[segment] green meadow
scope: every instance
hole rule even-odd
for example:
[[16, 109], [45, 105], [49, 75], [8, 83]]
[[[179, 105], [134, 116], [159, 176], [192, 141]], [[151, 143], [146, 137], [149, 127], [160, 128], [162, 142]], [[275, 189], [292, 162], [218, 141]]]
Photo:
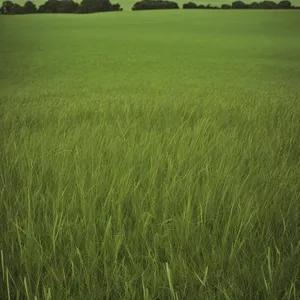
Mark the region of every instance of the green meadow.
[[0, 300], [55, 300], [142, 299], [147, 300], [248, 299], [300, 299], [300, 11], [177, 11], [124, 12], [83, 15], [42, 15], [0, 16]]

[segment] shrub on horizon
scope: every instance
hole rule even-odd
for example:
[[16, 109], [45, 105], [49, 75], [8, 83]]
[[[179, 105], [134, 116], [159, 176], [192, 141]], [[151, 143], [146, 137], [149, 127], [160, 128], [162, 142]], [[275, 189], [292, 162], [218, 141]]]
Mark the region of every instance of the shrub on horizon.
[[144, 0], [142, 1], [136, 2], [132, 8], [132, 10], [148, 10], [167, 9], [179, 9], [179, 7], [177, 3], [175, 2], [163, 0]]
[[119, 3], [115, 4], [112, 4], [112, 9], [113, 7], [112, 11], [123, 11], [123, 7], [122, 9]]
[[283, 9], [288, 9], [292, 8], [291, 2], [286, 0], [279, 2], [278, 7], [278, 8]]
[[232, 9], [246, 9], [247, 7], [247, 5], [242, 1], [236, 1], [232, 3]]
[[[119, 3], [111, 4], [109, 0], [82, 0], [80, 5], [72, 0], [48, 0], [37, 9], [35, 4], [29, 0], [22, 6], [9, 0], [5, 0], [0, 9], [0, 14], [12, 15], [42, 13], [89, 13], [111, 11], [123, 11]], [[236, 1], [232, 3], [232, 6], [224, 4], [220, 7], [223, 9], [290, 9], [300, 9], [300, 7], [293, 6], [289, 0], [283, 0], [277, 4], [272, 1], [267, 0], [259, 3], [255, 2], [246, 5], [243, 1]], [[165, 0], [141, 0], [143, 1], [136, 2], [132, 8], [132, 10], [145, 10], [168, 9], [179, 9], [178, 3]], [[182, 9], [219, 9], [219, 7], [208, 5], [206, 6], [202, 4], [198, 5], [192, 2], [184, 3]]]
[[197, 9], [198, 7], [195, 3], [191, 2], [187, 2], [189, 3], [183, 4], [183, 9]]
[[[272, 1], [265, 1], [261, 2], [258, 2], [260, 3], [254, 2], [249, 5], [249, 8], [254, 9], [291, 9], [292, 7], [290, 2], [288, 1], [282, 1], [278, 4]], [[284, 2], [286, 3], [281, 3]]]
[[0, 9], [0, 14], [13, 15], [19, 15], [23, 14], [36, 13], [36, 8], [34, 4], [30, 1], [27, 1], [24, 6], [22, 6], [16, 3], [14, 3], [10, 1], [4, 1], [1, 8]]
[[13, 14], [17, 14], [15, 15], [21, 14], [25, 14], [25, 9], [24, 7], [20, 5], [15, 3], [13, 9]]
[[83, 0], [80, 4], [78, 8], [78, 13], [84, 13], [82, 14], [88, 13], [92, 13], [110, 11], [120, 11], [122, 10], [120, 6], [120, 4], [111, 4], [109, 0]]
[[13, 2], [9, 1], [4, 1], [1, 8], [0, 9], [1, 14], [12, 14], [13, 9], [14, 5]]
[[276, 3], [271, 1], [264, 1], [260, 3], [260, 7], [263, 9], [277, 9], [278, 7]]
[[109, 0], [82, 0], [82, 2], [80, 4], [78, 9], [80, 13], [92, 13], [97, 12], [110, 11], [111, 9], [111, 4]]
[[259, 8], [259, 3], [255, 2], [254, 2], [250, 4], [249, 7], [251, 9], [259, 9], [260, 7]]
[[80, 5], [72, 0], [48, 0], [46, 3], [41, 5], [38, 10], [38, 13], [90, 13], [110, 11], [118, 11], [122, 10], [119, 4], [111, 4], [109, 0], [83, 0]]
[[72, 0], [63, 0], [59, 6], [57, 10], [57, 13], [76, 13], [78, 9], [79, 5], [80, 4], [76, 3]]
[[48, 0], [43, 4], [39, 6], [38, 11], [40, 13], [57, 13], [58, 10], [61, 3], [61, 1], [55, 0]]
[[209, 3], [206, 7], [206, 9], [219, 9], [219, 7], [215, 6], [211, 6]]
[[13, 15], [27, 14], [44, 13], [87, 13], [107, 11], [121, 11], [122, 9], [119, 4], [111, 4], [109, 0], [83, 0], [80, 5], [72, 0], [47, 0], [44, 4], [40, 5], [37, 10], [35, 4], [31, 1], [27, 1], [24, 6], [17, 4], [8, 0], [4, 1], [0, 9], [0, 14]]
[[48, 0], [47, 2], [39, 6], [38, 10], [36, 11], [39, 13], [76, 13], [79, 5], [72, 0]]
[[37, 13], [37, 9], [35, 4], [33, 2], [29, 1], [27, 1], [24, 6], [24, 9], [26, 14], [30, 14]]

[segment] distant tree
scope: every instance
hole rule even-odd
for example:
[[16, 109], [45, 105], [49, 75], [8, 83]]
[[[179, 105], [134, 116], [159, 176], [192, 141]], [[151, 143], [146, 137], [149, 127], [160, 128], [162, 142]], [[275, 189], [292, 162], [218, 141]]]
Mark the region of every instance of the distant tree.
[[179, 7], [177, 3], [175, 2], [163, 0], [142, 0], [144, 1], [136, 2], [132, 8], [132, 10], [147, 10], [166, 9], [179, 9]]
[[212, 6], [209, 4], [205, 7], [208, 9], [220, 9], [216, 6]]
[[259, 4], [260, 8], [263, 9], [277, 9], [277, 4], [275, 2], [269, 1], [264, 1], [260, 3]]
[[198, 7], [195, 3], [191, 2], [187, 2], [189, 3], [183, 4], [183, 9], [197, 9]]
[[247, 7], [247, 5], [242, 1], [236, 1], [232, 3], [232, 8], [235, 9], [246, 9]]
[[27, 1], [24, 6], [24, 11], [27, 15], [28, 14], [36, 13], [37, 11], [36, 5], [32, 2], [31, 1]]
[[112, 11], [123, 11], [123, 8], [121, 8], [120, 4], [116, 3], [118, 4], [112, 4]]
[[17, 15], [24, 14], [26, 13], [25, 8], [22, 6], [18, 4], [14, 3], [10, 1], [4, 1], [2, 7], [0, 9], [1, 14]]
[[45, 4], [43, 4], [39, 6], [37, 10], [37, 13], [45, 13], [46, 8]]
[[78, 8], [79, 8], [79, 4], [74, 2], [73, 0], [61, 0], [63, 1], [58, 1], [60, 2], [58, 7], [57, 9], [57, 13], [73, 13], [77, 12]]
[[251, 3], [249, 6], [249, 8], [254, 9], [259, 9], [260, 7], [259, 3], [255, 2]]
[[275, 2], [271, 1], [265, 1], [261, 2], [258, 2], [260, 3], [254, 2], [249, 5], [249, 8], [254, 9], [277, 9], [278, 7], [278, 6]]
[[287, 1], [286, 0], [279, 2], [278, 7], [278, 8], [283, 9], [290, 9], [292, 6], [290, 1]]
[[231, 6], [227, 4], [223, 4], [221, 7], [221, 9], [231, 9]]
[[38, 13], [90, 13], [106, 11], [118, 11], [122, 10], [119, 4], [111, 4], [109, 0], [83, 0], [80, 5], [72, 0], [49, 0], [38, 8]]
[[93, 13], [98, 12], [111, 11], [112, 9], [112, 5], [109, 0], [83, 0], [80, 5], [78, 9], [80, 13]]
[[9, 1], [4, 1], [0, 10], [2, 14], [12, 14], [13, 9], [14, 5], [13, 2]]
[[49, 0], [44, 3], [44, 4], [39, 7], [38, 12], [41, 13], [57, 13], [59, 9], [61, 3], [60, 2], [62, 1], [54, 0]]
[[199, 6], [198, 4], [198, 9], [205, 9], [206, 8], [205, 5], [200, 4]]
[[16, 15], [25, 14], [25, 10], [24, 7], [20, 6], [20, 5], [15, 3], [14, 5], [13, 3], [12, 14]]

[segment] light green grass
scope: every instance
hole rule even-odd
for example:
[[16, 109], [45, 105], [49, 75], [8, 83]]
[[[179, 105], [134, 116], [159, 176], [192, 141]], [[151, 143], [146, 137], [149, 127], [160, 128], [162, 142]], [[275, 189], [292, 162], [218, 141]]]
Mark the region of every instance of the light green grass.
[[98, 299], [300, 299], [300, 255], [299, 231], [300, 225], [300, 150], [299, 146], [300, 126], [300, 65], [299, 12], [156, 11], [135, 13], [131, 12], [65, 16], [51, 15], [0, 17], [0, 96], [0, 299], [92, 300]]

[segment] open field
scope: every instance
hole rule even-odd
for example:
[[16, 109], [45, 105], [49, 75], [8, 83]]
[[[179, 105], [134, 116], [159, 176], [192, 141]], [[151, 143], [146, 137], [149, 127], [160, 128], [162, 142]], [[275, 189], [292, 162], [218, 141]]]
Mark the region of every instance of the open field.
[[300, 76], [300, 11], [181, 11], [128, 12], [81, 15], [50, 15], [0, 16], [0, 299], [79, 300], [114, 299], [300, 299], [300, 293]]

